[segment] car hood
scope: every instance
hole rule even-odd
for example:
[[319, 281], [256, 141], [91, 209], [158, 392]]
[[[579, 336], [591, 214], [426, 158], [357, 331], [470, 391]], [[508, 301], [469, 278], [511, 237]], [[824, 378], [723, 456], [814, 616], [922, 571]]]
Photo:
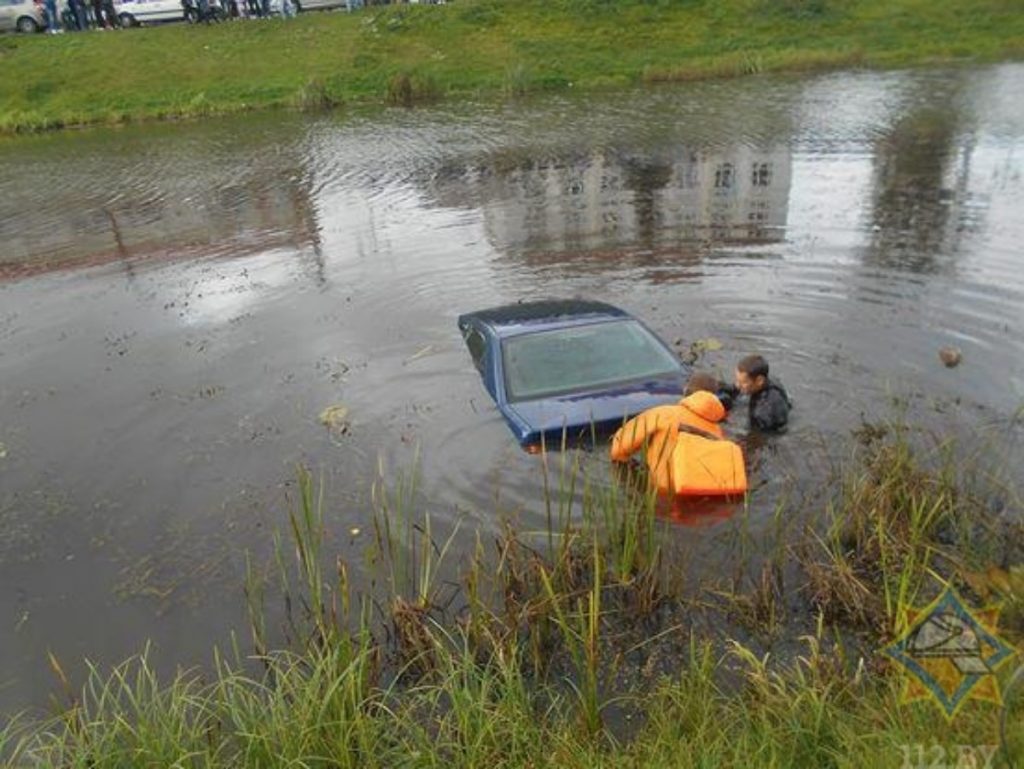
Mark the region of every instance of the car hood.
[[521, 444], [539, 443], [543, 439], [552, 447], [561, 443], [563, 429], [570, 443], [589, 434], [592, 427], [601, 434], [616, 429], [627, 419], [649, 408], [678, 401], [682, 396], [684, 377], [680, 374], [632, 383], [611, 389], [511, 403], [505, 406]]

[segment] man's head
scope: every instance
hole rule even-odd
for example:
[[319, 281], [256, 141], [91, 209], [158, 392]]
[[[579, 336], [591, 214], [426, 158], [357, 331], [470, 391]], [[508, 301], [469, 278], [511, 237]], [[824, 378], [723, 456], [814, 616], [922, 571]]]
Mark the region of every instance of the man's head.
[[714, 394], [719, 388], [720, 384], [716, 377], [707, 372], [699, 371], [695, 371], [690, 376], [685, 387], [684, 395], [688, 396], [700, 391], [706, 391]]
[[735, 375], [735, 383], [738, 389], [744, 394], [751, 395], [761, 391], [766, 386], [769, 372], [769, 363], [760, 355], [751, 355], [742, 359], [737, 365]]

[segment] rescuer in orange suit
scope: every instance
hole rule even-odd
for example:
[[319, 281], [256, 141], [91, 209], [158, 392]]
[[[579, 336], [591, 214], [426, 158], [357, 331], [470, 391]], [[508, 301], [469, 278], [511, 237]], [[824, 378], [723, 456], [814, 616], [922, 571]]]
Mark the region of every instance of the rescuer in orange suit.
[[638, 450], [645, 449], [645, 458], [652, 484], [661, 492], [693, 496], [742, 494], [748, 488], [742, 452], [737, 444], [725, 439], [720, 424], [728, 412], [712, 391], [719, 384], [712, 376], [697, 372], [688, 381], [683, 397], [678, 403], [652, 408], [626, 422], [613, 437], [610, 452], [612, 461], [625, 462]]

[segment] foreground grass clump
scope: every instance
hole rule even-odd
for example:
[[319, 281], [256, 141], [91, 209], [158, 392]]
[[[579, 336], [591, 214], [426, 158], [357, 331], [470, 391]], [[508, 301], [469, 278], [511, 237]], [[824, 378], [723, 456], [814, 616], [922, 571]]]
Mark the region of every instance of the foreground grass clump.
[[310, 13], [292, 21], [242, 22], [196, 27], [183, 25], [129, 30], [111, 34], [0, 37], [0, 132], [12, 133], [94, 123], [187, 117], [273, 107], [322, 108], [346, 103], [409, 104], [453, 95], [518, 94], [553, 88], [588, 88], [776, 71], [795, 71], [854, 66], [884, 67], [965, 59], [985, 61], [1018, 56], [1024, 51], [1024, 15], [1011, 0], [851, 0], [698, 0], [682, 3], [641, 0], [462, 0], [447, 6], [375, 7], [352, 13]]
[[[0, 732], [0, 755], [20, 766], [326, 766], [357, 767], [434, 766], [665, 766], [900, 766], [914, 745], [939, 746], [950, 757], [967, 745], [979, 767], [998, 749], [1008, 763], [1024, 759], [1024, 688], [1009, 665], [998, 671], [1009, 701], [1004, 713], [985, 703], [971, 703], [950, 724], [932, 703], [900, 704], [901, 679], [877, 650], [901, 631], [905, 608], [922, 605], [949, 583], [977, 602], [996, 592], [1009, 607], [1024, 605], [1024, 527], [1013, 489], [985, 482], [950, 445], [926, 443], [903, 428], [874, 431], [809, 510], [781, 509], [774, 541], [756, 548], [744, 536], [746, 521], [736, 521], [736, 579], [679, 588], [663, 542], [664, 526], [642, 484], [593, 482], [573, 452], [542, 456], [547, 530], [527, 536], [508, 523], [490, 548], [479, 542], [452, 584], [451, 542], [435, 537], [429, 516], [416, 514], [415, 476], [374, 487], [375, 543], [369, 555], [380, 592], [353, 596], [345, 563], [326, 554], [323, 490], [300, 470], [298, 499], [289, 519], [294, 562], [280, 540], [272, 569], [250, 568], [246, 584], [255, 654], [217, 654], [211, 674], [183, 673], [160, 682], [145, 654], [106, 674], [94, 669], [80, 691], [65, 681], [65, 709], [49, 723], [14, 721]], [[274, 593], [287, 606], [281, 631], [268, 632], [264, 603]], [[1010, 611], [1002, 635], [1019, 645], [1024, 628]]]

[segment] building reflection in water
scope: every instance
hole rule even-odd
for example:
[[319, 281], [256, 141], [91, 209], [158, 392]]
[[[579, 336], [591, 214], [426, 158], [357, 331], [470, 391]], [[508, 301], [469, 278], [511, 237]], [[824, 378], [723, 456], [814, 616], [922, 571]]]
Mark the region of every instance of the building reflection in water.
[[480, 160], [446, 164], [429, 180], [430, 196], [438, 205], [482, 209], [486, 232], [493, 248], [528, 267], [560, 267], [573, 272], [600, 271], [628, 264], [653, 267], [694, 266], [712, 246], [772, 244], [784, 239], [791, 177], [791, 154], [787, 145], [780, 144], [759, 148], [742, 145], [715, 150], [682, 147], [646, 152], [600, 149], [568, 156], [542, 158], [498, 154]]
[[84, 196], [80, 190], [55, 187], [46, 193], [46, 207], [22, 208], [19, 216], [7, 219], [8, 227], [0, 226], [0, 235], [8, 245], [7, 254], [0, 262], [0, 281], [39, 273], [121, 262], [130, 278], [135, 263], [150, 260], [166, 261], [198, 257], [238, 257], [287, 247], [309, 258], [310, 279], [321, 284], [325, 275], [316, 208], [309, 176], [283, 164], [250, 168], [241, 180], [236, 170], [243, 161], [232, 154], [212, 161], [200, 170], [169, 163], [160, 168], [159, 185], [126, 186], [121, 193], [111, 195], [121, 181], [113, 169], [109, 179], [95, 179], [94, 192]]

